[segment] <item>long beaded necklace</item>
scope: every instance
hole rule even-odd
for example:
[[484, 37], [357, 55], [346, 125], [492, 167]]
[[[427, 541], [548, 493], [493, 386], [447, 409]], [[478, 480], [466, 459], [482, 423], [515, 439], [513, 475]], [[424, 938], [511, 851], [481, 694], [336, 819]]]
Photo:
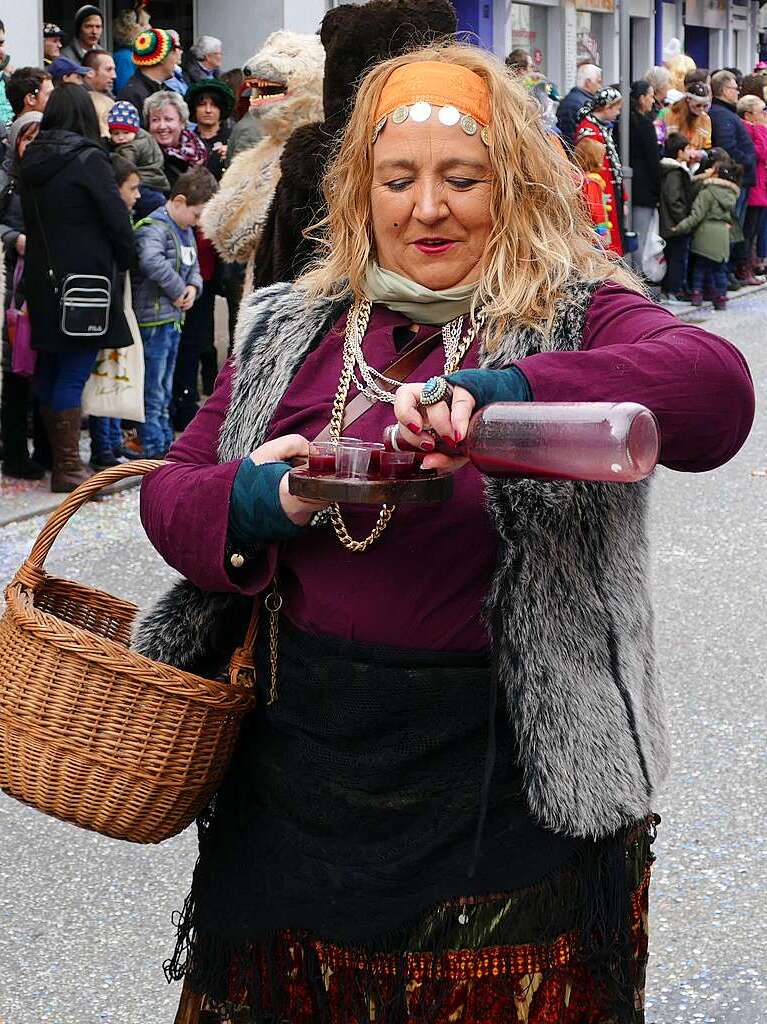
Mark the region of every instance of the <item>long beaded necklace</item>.
[[[385, 376], [368, 365], [364, 358], [362, 344], [371, 314], [372, 304], [368, 299], [355, 303], [348, 316], [344, 342], [342, 370], [332, 408], [329, 430], [331, 440], [338, 441], [341, 436], [343, 417], [351, 382], [372, 401], [383, 401], [393, 405], [395, 393], [380, 386], [379, 381], [389, 384], [395, 391], [402, 383]], [[337, 502], [314, 518], [315, 524], [329, 519], [340, 542], [349, 552], [362, 553], [378, 540], [389, 524], [396, 506], [382, 505], [376, 523], [368, 536], [361, 540], [354, 539], [348, 532], [339, 506]], [[442, 330], [445, 353], [444, 374], [456, 372], [474, 340], [484, 318], [481, 310], [463, 339], [463, 316], [445, 325]]]

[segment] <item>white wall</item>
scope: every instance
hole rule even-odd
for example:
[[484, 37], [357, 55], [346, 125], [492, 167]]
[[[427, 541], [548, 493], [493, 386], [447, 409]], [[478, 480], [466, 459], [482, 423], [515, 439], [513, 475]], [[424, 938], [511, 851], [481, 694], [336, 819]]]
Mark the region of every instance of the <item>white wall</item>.
[[283, 0], [260, 0], [256, 3], [239, 0], [215, 0], [215, 4], [207, 0], [196, 0], [196, 35], [211, 35], [221, 39], [223, 43], [223, 65], [225, 69], [241, 66], [260, 49], [264, 41], [270, 33], [283, 27]]
[[4, 4], [0, 17], [5, 25], [7, 42], [6, 51], [10, 55], [12, 67], [41, 66], [42, 60], [42, 40], [43, 6], [42, 0], [17, 0], [12, 4]]
[[284, 27], [289, 30], [309, 34], [316, 33], [319, 29], [323, 17], [327, 10], [334, 5], [323, 0], [284, 0]]

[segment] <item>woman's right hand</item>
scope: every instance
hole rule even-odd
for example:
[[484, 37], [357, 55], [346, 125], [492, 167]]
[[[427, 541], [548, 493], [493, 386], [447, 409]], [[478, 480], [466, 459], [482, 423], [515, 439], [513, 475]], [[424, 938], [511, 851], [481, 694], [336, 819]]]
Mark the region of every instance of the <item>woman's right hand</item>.
[[[291, 434], [271, 440], [262, 445], [251, 453], [250, 458], [256, 465], [277, 462], [290, 462], [294, 460], [309, 459], [309, 441], [301, 435]], [[288, 473], [281, 478], [279, 490], [280, 503], [287, 517], [298, 526], [306, 526], [316, 512], [328, 506], [329, 502], [310, 501], [291, 494], [288, 489]]]

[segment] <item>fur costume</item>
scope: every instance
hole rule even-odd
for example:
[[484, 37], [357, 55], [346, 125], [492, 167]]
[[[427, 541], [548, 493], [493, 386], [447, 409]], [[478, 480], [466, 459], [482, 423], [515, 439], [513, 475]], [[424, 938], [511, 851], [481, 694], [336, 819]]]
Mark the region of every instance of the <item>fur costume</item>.
[[313, 244], [302, 233], [322, 216], [324, 209], [321, 185], [337, 134], [343, 129], [353, 104], [359, 79], [371, 65], [434, 39], [454, 33], [458, 27], [451, 0], [371, 0], [363, 6], [346, 4], [328, 11], [323, 20], [319, 36], [325, 49], [324, 122], [306, 125], [293, 133], [284, 149], [281, 160], [281, 176], [262, 236], [255, 267], [255, 283], [257, 287], [296, 278], [314, 252]]
[[[248, 278], [252, 273], [252, 265], [272, 198], [280, 176], [280, 157], [287, 139], [295, 129], [320, 117], [322, 108], [322, 78], [325, 53], [317, 36], [278, 30], [269, 36], [260, 52], [247, 62], [251, 77], [286, 83], [286, 98], [266, 105], [259, 111], [259, 120], [264, 136], [256, 146], [239, 154], [224, 174], [217, 194], [206, 204], [201, 220], [202, 229], [224, 261], [248, 263]], [[246, 291], [251, 289], [246, 278]]]
[[[600, 483], [500, 479], [487, 482], [488, 506], [499, 535], [498, 564], [488, 592], [487, 613], [499, 683], [505, 688], [519, 746], [527, 804], [536, 820], [553, 831], [598, 839], [647, 816], [670, 759], [661, 687], [655, 676], [652, 613], [648, 589], [648, 554], [645, 523], [649, 482], [618, 486]], [[244, 457], [263, 442], [276, 407], [301, 364], [343, 312], [345, 303], [326, 299], [309, 303], [295, 286], [280, 284], [258, 291], [243, 302], [237, 328], [236, 351], [237, 372], [231, 403], [220, 435], [219, 456], [222, 462]], [[249, 599], [204, 592], [183, 580], [165, 595], [139, 626], [137, 649], [152, 659], [196, 671], [225, 661], [243, 634]], [[481, 366], [503, 366], [543, 350], [579, 350], [593, 287], [580, 284], [560, 301], [553, 331], [548, 339], [526, 328], [511, 332], [494, 353], [481, 352]]]

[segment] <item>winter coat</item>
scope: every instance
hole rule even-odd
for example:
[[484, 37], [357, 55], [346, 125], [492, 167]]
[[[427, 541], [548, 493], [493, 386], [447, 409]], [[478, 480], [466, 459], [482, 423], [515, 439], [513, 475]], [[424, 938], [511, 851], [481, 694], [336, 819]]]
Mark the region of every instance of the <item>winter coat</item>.
[[767, 125], [761, 124], [756, 124], [744, 121], [744, 126], [748, 132], [753, 142], [756, 156], [755, 173], [755, 183], [751, 188], [748, 195], [748, 206], [767, 207]]
[[264, 135], [258, 114], [253, 111], [249, 111], [233, 126], [228, 144], [227, 162], [230, 166], [236, 156], [243, 152], [256, 146], [262, 139]]
[[575, 87], [560, 101], [557, 113], [557, 124], [567, 144], [572, 146], [579, 121], [579, 113], [584, 104], [594, 98], [592, 94], [581, 88]]
[[606, 193], [606, 184], [601, 175], [596, 172], [591, 172], [585, 175], [583, 185], [583, 194], [590, 217], [601, 246], [609, 247], [611, 239], [609, 216], [609, 205]]
[[634, 205], [653, 208], [658, 205], [660, 197], [660, 156], [655, 129], [649, 116], [631, 113], [630, 128], [629, 162], [633, 170], [632, 187], [632, 198]]
[[172, 220], [165, 206], [153, 212], [135, 227], [138, 250], [138, 269], [132, 276], [132, 289], [134, 310], [140, 327], [183, 322], [184, 314], [174, 303], [181, 296], [188, 285], [195, 285], [198, 299], [204, 286], [200, 272], [194, 233], [192, 229], [180, 229]]
[[[33, 348], [44, 351], [59, 352], [77, 351], [85, 347], [98, 349], [127, 347], [132, 344], [132, 337], [123, 312], [123, 279], [120, 273], [135, 266], [136, 251], [130, 216], [116, 184], [114, 174], [106, 149], [100, 144], [67, 130], [45, 130], [28, 146], [20, 165], [23, 215], [27, 230], [25, 286], [31, 320]], [[104, 275], [112, 282], [112, 300], [109, 329], [106, 335], [92, 339], [66, 336], [61, 330], [59, 298], [50, 280], [48, 258], [40, 222], [41, 218], [56, 279], [61, 283], [70, 274]]]
[[20, 182], [11, 169], [10, 161], [6, 159], [0, 172], [0, 241], [6, 253], [15, 256], [15, 247], [18, 236], [25, 232], [24, 221], [21, 198]]
[[688, 169], [677, 161], [671, 158], [664, 157], [660, 163], [661, 181], [661, 191], [659, 209], [659, 232], [662, 238], [667, 239], [675, 237], [671, 229], [690, 214], [694, 200], [696, 188]]
[[68, 59], [78, 65], [82, 65], [84, 57], [88, 51], [82, 47], [78, 39], [74, 36], [67, 45], [63, 47], [60, 53], [60, 57]]
[[703, 182], [694, 201], [691, 213], [683, 220], [677, 224], [672, 237], [692, 232], [691, 252], [719, 263], [729, 260], [731, 244], [734, 240], [732, 228], [737, 224], [735, 206], [741, 190], [734, 183], [714, 177]]
[[605, 146], [605, 154], [602, 165], [598, 171], [605, 183], [605, 201], [609, 218], [610, 242], [605, 247], [622, 257], [623, 254], [622, 226], [623, 222], [623, 205], [624, 197], [621, 165], [615, 145], [611, 126], [588, 114], [579, 122], [575, 135], [576, 143], [582, 139], [590, 139], [598, 142]]
[[170, 184], [164, 170], [164, 155], [158, 143], [145, 129], [140, 129], [132, 142], [110, 147], [112, 151], [131, 161], [136, 165], [142, 184], [150, 188], [167, 194], [170, 190]]
[[198, 129], [196, 133], [205, 147], [208, 154], [206, 165], [207, 169], [212, 173], [216, 180], [220, 182], [223, 176], [225, 167], [229, 163], [228, 150], [227, 148], [227, 154], [224, 158], [219, 151], [214, 151], [214, 147], [219, 143], [228, 148], [228, 146], [231, 130], [227, 125], [222, 125], [216, 135], [216, 136], [206, 139], [201, 136]]
[[144, 101], [151, 95], [162, 90], [169, 91], [165, 84], [154, 80], [143, 73], [140, 68], [136, 68], [135, 72], [117, 95], [117, 100], [130, 102], [137, 108], [142, 127], [144, 123], [143, 116]]
[[114, 85], [114, 94], [118, 95], [125, 86], [136, 70], [136, 66], [133, 62], [133, 52], [131, 47], [124, 46], [115, 50], [113, 55], [116, 71], [116, 77]]
[[743, 167], [742, 187], [750, 187], [756, 183], [755, 167], [756, 163], [756, 154], [752, 140], [743, 121], [737, 113], [735, 106], [715, 97], [712, 103], [710, 114], [712, 125], [712, 146], [723, 148], [731, 158]]
[[219, 77], [219, 71], [205, 68], [195, 56], [188, 51], [184, 53], [182, 61], [182, 73], [185, 80], [190, 87], [199, 81], [206, 79], [215, 78]]

